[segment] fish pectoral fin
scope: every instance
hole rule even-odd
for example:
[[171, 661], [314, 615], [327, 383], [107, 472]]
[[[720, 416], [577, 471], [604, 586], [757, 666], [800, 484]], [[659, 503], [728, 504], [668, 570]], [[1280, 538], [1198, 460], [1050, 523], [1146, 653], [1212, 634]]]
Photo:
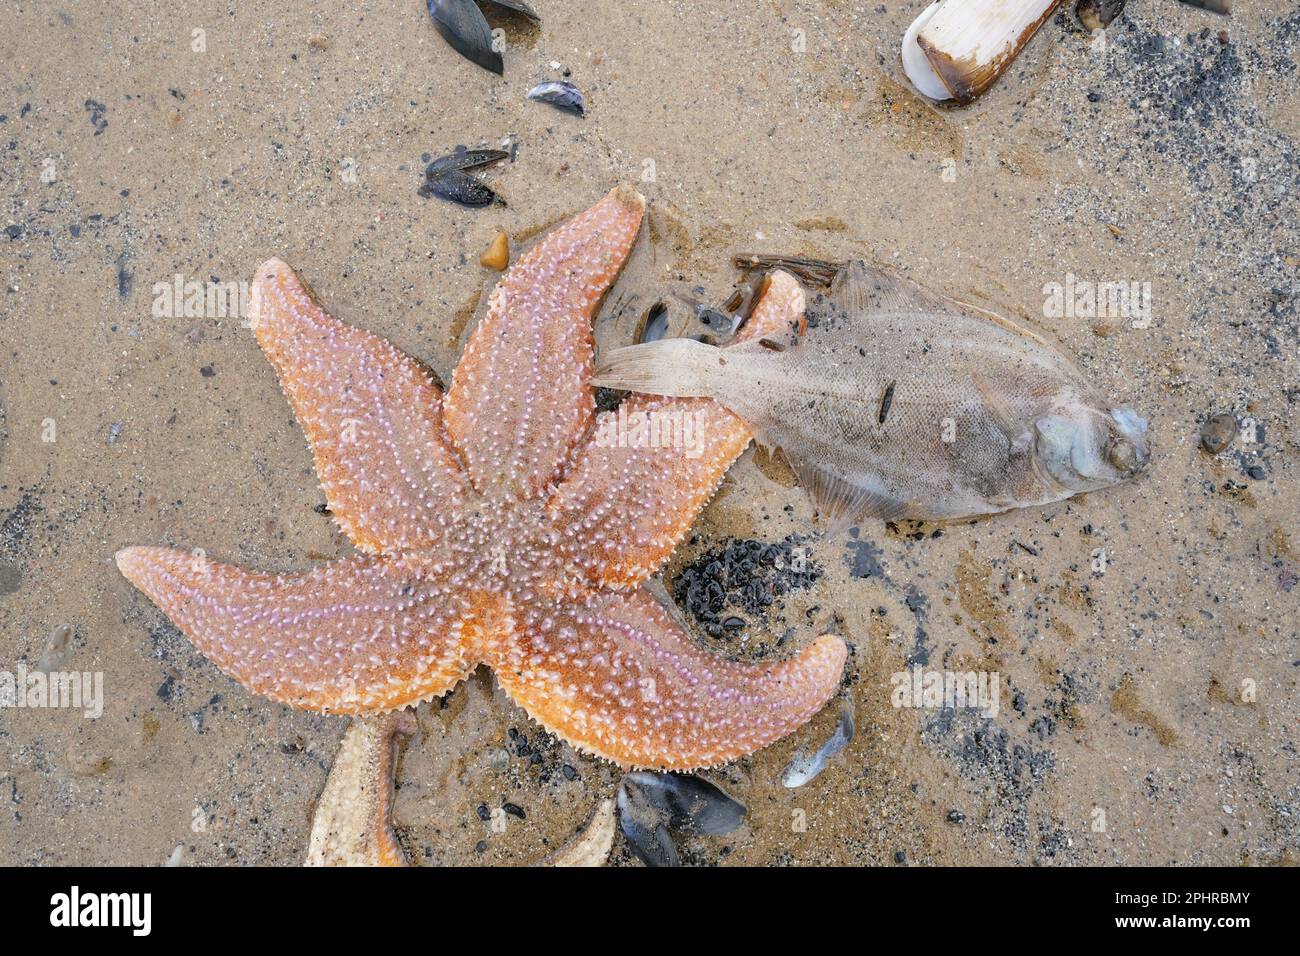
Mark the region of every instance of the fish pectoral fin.
[[1006, 437], [1009, 445], [1013, 447], [1029, 432], [1029, 425], [1016, 415], [1008, 402], [997, 391], [991, 382], [979, 371], [971, 370], [972, 381], [984, 404], [986, 409], [993, 420]]
[[813, 505], [823, 519], [825, 537], [834, 537], [863, 519], [872, 518], [889, 521], [905, 517], [908, 510], [908, 502], [855, 485], [817, 465], [806, 462], [792, 460], [795, 470]]

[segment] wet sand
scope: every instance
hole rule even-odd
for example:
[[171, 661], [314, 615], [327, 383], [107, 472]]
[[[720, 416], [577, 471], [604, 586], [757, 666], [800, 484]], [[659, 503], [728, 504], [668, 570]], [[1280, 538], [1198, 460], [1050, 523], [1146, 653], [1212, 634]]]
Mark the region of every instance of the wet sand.
[[[675, 291], [720, 304], [737, 279], [729, 257], [740, 250], [866, 259], [952, 296], [1034, 322], [1064, 343], [1096, 382], [1152, 419], [1155, 463], [1141, 480], [1054, 506], [936, 528], [862, 526], [856, 537], [810, 542], [814, 571], [730, 638], [700, 638], [720, 652], [761, 657], [792, 627], [794, 645], [834, 629], [853, 649], [843, 690], [855, 708], [857, 737], [820, 777], [797, 791], [776, 782], [791, 755], [832, 732], [834, 705], [787, 741], [707, 776], [749, 806], [745, 827], [728, 837], [683, 837], [682, 858], [691, 864], [1295, 864], [1299, 848], [1296, 464], [1300, 14], [1279, 0], [1246, 5], [1226, 20], [1168, 0], [1135, 0], [1098, 51], [1068, 13], [1050, 20], [999, 85], [966, 110], [938, 111], [909, 92], [897, 62], [898, 39], [923, 4], [770, 1], [731, 8], [687, 2], [537, 0], [540, 28], [509, 21], [504, 79], [460, 59], [433, 30], [422, 4], [195, 3], [172, 12], [132, 4], [11, 6], [0, 34], [0, 184], [5, 202], [0, 268], [0, 670], [37, 666], [56, 627], [73, 628], [62, 668], [104, 673], [104, 713], [0, 708], [0, 847], [10, 863], [162, 864], [176, 849], [185, 864], [297, 864], [346, 718], [306, 715], [253, 696], [218, 672], [112, 565], [119, 546], [168, 543], [259, 569], [299, 570], [350, 551], [322, 506], [306, 446], [267, 361], [237, 317], [155, 315], [156, 283], [246, 280], [272, 254], [297, 267], [336, 315], [385, 336], [447, 376], [492, 275], [477, 264], [497, 228], [524, 238], [588, 206], [617, 182], [635, 182], [651, 203], [642, 240], [596, 326], [602, 347], [629, 342], [648, 304]], [[423, 707], [399, 768], [397, 835], [419, 864], [530, 864], [558, 846], [618, 784], [619, 772], [543, 734], [481, 671], [438, 705]], [[710, 551], [813, 534], [812, 511], [786, 468], [747, 452], [665, 571], [667, 586]], [[416, 195], [426, 157], [511, 139], [518, 155], [486, 176], [508, 205], [473, 211]], [[891, 676], [911, 666], [999, 675], [1000, 713], [892, 707]], [[1151, 323], [1044, 313], [1044, 286], [1070, 278], [1151, 283]], [[585, 120], [524, 100], [528, 88], [567, 69], [589, 99]], [[1200, 423], [1228, 411], [1257, 427], [1217, 457], [1196, 447]], [[525, 811], [497, 833], [478, 814], [506, 801]], [[700, 332], [688, 310], [673, 310], [673, 334]], [[611, 862], [634, 862], [620, 838]]]

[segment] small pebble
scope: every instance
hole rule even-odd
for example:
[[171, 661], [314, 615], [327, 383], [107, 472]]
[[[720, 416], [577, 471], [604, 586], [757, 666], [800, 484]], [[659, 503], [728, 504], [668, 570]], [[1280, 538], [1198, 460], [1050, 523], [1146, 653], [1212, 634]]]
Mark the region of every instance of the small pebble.
[[1229, 446], [1237, 435], [1238, 426], [1235, 417], [1230, 413], [1222, 413], [1212, 417], [1201, 426], [1200, 433], [1200, 444], [1205, 451], [1213, 455], [1219, 453]]

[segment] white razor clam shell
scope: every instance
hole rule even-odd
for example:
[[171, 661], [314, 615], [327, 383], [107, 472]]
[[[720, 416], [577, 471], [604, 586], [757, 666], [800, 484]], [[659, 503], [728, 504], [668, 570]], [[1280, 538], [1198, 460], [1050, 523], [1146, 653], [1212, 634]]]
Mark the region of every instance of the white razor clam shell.
[[902, 50], [904, 71], [918, 91], [934, 100], [968, 103], [991, 87], [1062, 0], [941, 0], [925, 9], [905, 32]]
[[901, 58], [905, 74], [914, 87], [922, 94], [932, 99], [941, 101], [950, 99], [951, 95], [929, 62], [924, 52], [917, 43], [918, 34], [942, 5], [942, 0], [936, 0], [919, 15], [910, 25], [904, 35], [902, 43]]

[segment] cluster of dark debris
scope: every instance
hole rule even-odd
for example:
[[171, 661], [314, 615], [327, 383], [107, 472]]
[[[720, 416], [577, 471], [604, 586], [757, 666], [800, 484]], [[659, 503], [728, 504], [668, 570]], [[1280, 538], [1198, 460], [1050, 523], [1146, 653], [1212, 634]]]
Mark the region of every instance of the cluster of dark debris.
[[[824, 571], [812, 558], [807, 536], [790, 535], [777, 542], [734, 539], [720, 547], [706, 551], [683, 569], [672, 584], [672, 594], [677, 604], [701, 630], [713, 638], [747, 640], [749, 628], [769, 626], [773, 620], [772, 612], [785, 610], [784, 597], [792, 592], [810, 589], [821, 577]], [[775, 646], [780, 647], [794, 634], [795, 627], [786, 627], [775, 639]], [[699, 542], [698, 535], [689, 541], [692, 546]]]

